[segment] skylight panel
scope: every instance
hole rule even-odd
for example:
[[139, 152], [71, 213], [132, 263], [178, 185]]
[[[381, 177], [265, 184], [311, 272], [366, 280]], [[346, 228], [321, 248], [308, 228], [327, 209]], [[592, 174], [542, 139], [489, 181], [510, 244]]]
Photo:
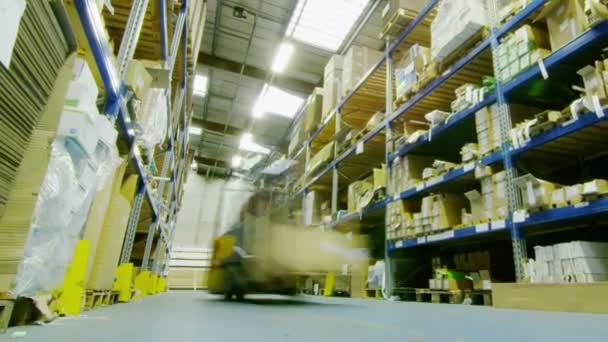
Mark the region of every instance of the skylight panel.
[[202, 97], [206, 96], [207, 90], [207, 84], [208, 80], [207, 76], [201, 75], [196, 75], [194, 76], [193, 87], [193, 94], [196, 96]]
[[289, 23], [286, 35], [298, 41], [333, 52], [337, 51], [359, 17], [367, 4], [370, 0], [299, 0]]

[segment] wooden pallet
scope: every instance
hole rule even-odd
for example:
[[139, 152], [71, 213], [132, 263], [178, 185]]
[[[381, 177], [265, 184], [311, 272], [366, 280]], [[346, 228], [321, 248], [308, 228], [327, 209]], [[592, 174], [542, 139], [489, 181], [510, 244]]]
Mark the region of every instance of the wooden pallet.
[[438, 303], [461, 304], [464, 299], [464, 290], [445, 290], [423, 289], [416, 289], [416, 302]]
[[[392, 16], [383, 29], [379, 36], [382, 40], [386, 37], [390, 37], [397, 38], [403, 31], [416, 17], [418, 13], [412, 10], [399, 8]], [[417, 41], [425, 45], [429, 45], [430, 39], [430, 25], [434, 16], [435, 10], [432, 10], [431, 14], [426, 16], [418, 27], [411, 33], [411, 37], [408, 37], [408, 40]]]
[[108, 306], [113, 304], [117, 302], [118, 298], [118, 292], [109, 290], [86, 290], [84, 298], [84, 306], [83, 304], [84, 309], [92, 309], [96, 307], [103, 306]]
[[492, 306], [492, 294], [491, 290], [465, 290], [465, 298], [470, 298], [471, 300], [471, 304], [476, 305]]
[[14, 300], [10, 299], [4, 299], [0, 300], [0, 332], [2, 333], [6, 332], [7, 329], [11, 318], [14, 307]]

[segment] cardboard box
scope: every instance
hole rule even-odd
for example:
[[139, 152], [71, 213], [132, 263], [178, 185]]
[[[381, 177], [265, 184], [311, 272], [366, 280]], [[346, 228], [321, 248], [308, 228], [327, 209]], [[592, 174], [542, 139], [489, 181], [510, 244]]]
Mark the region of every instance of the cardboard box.
[[320, 123], [322, 119], [322, 114], [323, 96], [324, 92], [323, 88], [316, 87], [308, 98], [305, 109], [303, 122], [304, 134], [308, 134], [316, 129]]
[[373, 189], [376, 190], [386, 187], [386, 167], [379, 168], [381, 169], [375, 168], [373, 170]]
[[338, 102], [339, 97], [342, 92], [342, 88], [341, 75], [337, 74], [333, 74], [324, 79], [323, 95], [322, 104], [322, 117], [324, 118], [334, 111]]
[[587, 24], [585, 13], [583, 0], [553, 0], [548, 2], [543, 9], [538, 19], [546, 18], [550, 38], [551, 48], [554, 52], [583, 33]]
[[347, 209], [349, 213], [355, 212], [359, 211], [369, 204], [369, 202], [373, 196], [373, 183], [364, 180], [362, 181], [357, 181], [350, 184], [348, 188], [348, 192]]
[[152, 82], [152, 77], [145, 68], [144, 64], [137, 60], [133, 59], [129, 64], [126, 75], [125, 84], [131, 88], [139, 99], [143, 99], [145, 94], [150, 86]]
[[398, 12], [401, 9], [408, 13], [413, 17], [415, 17], [415, 14], [419, 12], [423, 9], [427, 2], [424, 0], [389, 0], [383, 9], [381, 13], [383, 22], [383, 26], [386, 27], [395, 16]]
[[334, 142], [332, 141], [324, 146], [320, 151], [311, 158], [310, 162], [307, 166], [307, 173], [309, 174], [315, 171], [325, 163], [331, 159], [334, 154]]
[[342, 81], [342, 91], [341, 95], [345, 95], [349, 92], [353, 90], [355, 86], [371, 68], [376, 63], [379, 61], [383, 54], [382, 52], [366, 47], [352, 45], [346, 53], [343, 60]]

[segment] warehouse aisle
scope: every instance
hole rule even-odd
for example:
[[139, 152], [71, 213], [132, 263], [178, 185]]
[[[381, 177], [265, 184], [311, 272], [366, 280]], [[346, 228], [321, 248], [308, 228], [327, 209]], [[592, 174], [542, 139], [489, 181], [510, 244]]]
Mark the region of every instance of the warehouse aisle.
[[[285, 297], [258, 297], [246, 303], [227, 303], [201, 292], [172, 292], [151, 297], [136, 303], [118, 305], [87, 312], [80, 317], [60, 319], [46, 326], [36, 326], [13, 328], [5, 335], [0, 335], [0, 340], [12, 340], [11, 335], [17, 331], [26, 331], [26, 336], [19, 341], [85, 341], [89, 342], [108, 341], [184, 342], [189, 341], [221, 342], [328, 341], [388, 341], [403, 342], [442, 341], [446, 342], [483, 341], [603, 341], [608, 334], [608, 315], [596, 315], [519, 311], [455, 305], [442, 305], [364, 300], [304, 297], [293, 300]], [[407, 315], [416, 311], [416, 316]]]

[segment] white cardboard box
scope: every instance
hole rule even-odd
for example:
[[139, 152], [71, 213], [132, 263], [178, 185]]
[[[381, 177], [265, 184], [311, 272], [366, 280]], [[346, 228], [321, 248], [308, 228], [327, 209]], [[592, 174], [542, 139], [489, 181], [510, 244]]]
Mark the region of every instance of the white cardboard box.
[[90, 157], [94, 153], [99, 139], [94, 124], [86, 113], [72, 111], [65, 109], [63, 110], [57, 131], [57, 135], [68, 137], [74, 139]]

